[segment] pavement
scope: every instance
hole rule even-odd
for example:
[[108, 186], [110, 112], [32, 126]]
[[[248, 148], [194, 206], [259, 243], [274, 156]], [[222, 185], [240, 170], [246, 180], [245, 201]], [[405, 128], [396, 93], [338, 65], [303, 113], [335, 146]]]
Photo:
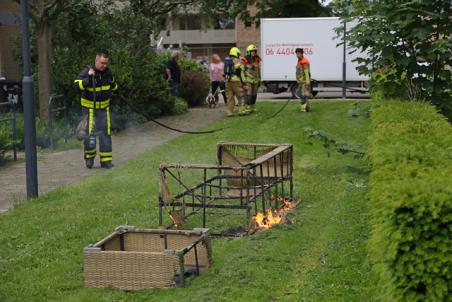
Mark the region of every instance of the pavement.
[[[65, 185], [78, 182], [85, 178], [106, 171], [99, 167], [98, 157], [96, 159], [95, 166], [91, 169], [86, 169], [83, 157], [82, 148], [56, 152], [38, 152], [38, 186], [39, 196]], [[152, 122], [147, 122], [141, 125], [130, 128], [113, 136], [113, 162], [115, 166], [124, 164], [146, 151], [177, 137], [183, 134], [162, 127]], [[26, 180], [25, 161], [20, 161], [0, 167], [0, 213], [6, 212], [13, 206], [26, 198]], [[191, 130], [205, 126], [223, 117], [225, 113], [223, 105], [216, 109], [200, 108], [192, 108], [189, 112], [182, 115], [159, 118], [158, 121], [178, 129]]]

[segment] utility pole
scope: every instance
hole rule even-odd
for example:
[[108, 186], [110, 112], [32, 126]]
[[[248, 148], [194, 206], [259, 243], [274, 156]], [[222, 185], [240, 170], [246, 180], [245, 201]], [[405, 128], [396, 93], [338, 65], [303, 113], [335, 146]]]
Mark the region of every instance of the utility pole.
[[37, 166], [36, 143], [35, 107], [34, 98], [33, 80], [31, 75], [30, 60], [29, 33], [28, 20], [28, 0], [20, 0], [21, 10], [21, 19], [22, 41], [23, 63], [23, 72], [24, 74], [22, 82], [23, 92], [24, 119], [25, 141], [26, 175], [27, 198], [34, 198], [38, 196]]

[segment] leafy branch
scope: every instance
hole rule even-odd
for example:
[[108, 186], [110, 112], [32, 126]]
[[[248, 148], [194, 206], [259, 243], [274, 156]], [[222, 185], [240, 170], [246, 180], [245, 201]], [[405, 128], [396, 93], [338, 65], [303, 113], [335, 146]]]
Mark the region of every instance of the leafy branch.
[[308, 134], [308, 137], [314, 139], [319, 140], [326, 149], [328, 149], [328, 158], [330, 155], [330, 149], [341, 153], [342, 154], [353, 153], [361, 157], [365, 155], [366, 151], [366, 147], [360, 144], [352, 142], [338, 142], [330, 137], [325, 133], [323, 131], [319, 130], [309, 127], [303, 127], [303, 131]]

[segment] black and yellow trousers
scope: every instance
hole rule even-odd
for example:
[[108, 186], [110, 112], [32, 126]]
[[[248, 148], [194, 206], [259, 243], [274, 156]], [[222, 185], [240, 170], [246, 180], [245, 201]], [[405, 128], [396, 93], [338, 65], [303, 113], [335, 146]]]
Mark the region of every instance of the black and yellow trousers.
[[100, 138], [99, 139], [99, 150], [100, 160], [101, 164], [111, 162], [112, 160], [112, 145], [110, 123], [110, 114], [109, 107], [102, 109], [97, 109], [82, 107], [82, 115], [88, 115], [88, 121], [89, 135], [85, 138], [84, 143], [84, 159], [94, 159], [97, 153], [96, 142], [96, 137]]
[[256, 104], [258, 89], [260, 84], [258, 81], [257, 83], [251, 82], [247, 82], [248, 89], [246, 90], [245, 97], [245, 104], [248, 105], [254, 105]]

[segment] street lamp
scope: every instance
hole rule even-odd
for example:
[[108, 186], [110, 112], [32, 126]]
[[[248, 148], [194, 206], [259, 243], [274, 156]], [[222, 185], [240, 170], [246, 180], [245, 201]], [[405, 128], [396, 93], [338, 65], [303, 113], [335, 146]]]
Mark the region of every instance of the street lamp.
[[343, 34], [343, 55], [342, 74], [342, 98], [346, 99], [346, 21], [344, 18], [343, 25], [343, 29], [344, 33]]
[[348, 11], [350, 4], [350, 0], [345, 0], [344, 2], [345, 6], [343, 12], [343, 17], [344, 15], [343, 22], [343, 54], [342, 75], [342, 98], [346, 99], [346, 53], [347, 45], [346, 36], [347, 36], [346, 29], [347, 29], [346, 22], [347, 24], [346, 19], [348, 16]]
[[26, 174], [27, 198], [33, 198], [38, 196], [37, 167], [36, 144], [36, 129], [35, 122], [33, 80], [31, 75], [29, 37], [27, 0], [20, 0], [21, 10], [21, 19], [22, 41], [23, 63], [23, 72], [24, 74], [22, 82], [23, 94], [24, 118], [24, 128], [25, 136], [24, 140], [25, 144]]

